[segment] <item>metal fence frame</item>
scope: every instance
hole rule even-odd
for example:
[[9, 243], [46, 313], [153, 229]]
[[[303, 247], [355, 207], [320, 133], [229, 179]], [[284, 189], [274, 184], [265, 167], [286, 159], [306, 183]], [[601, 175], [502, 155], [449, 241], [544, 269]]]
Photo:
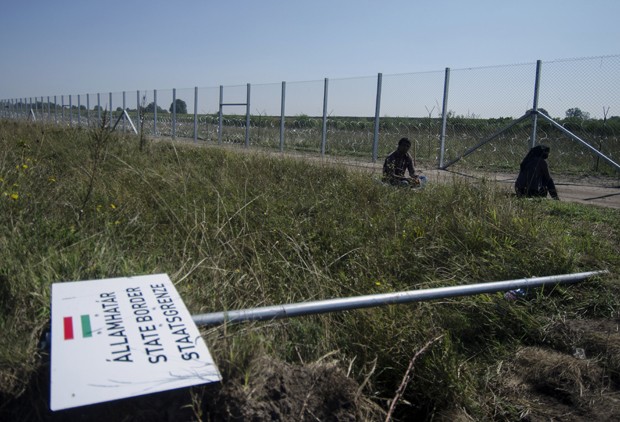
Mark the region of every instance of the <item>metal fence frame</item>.
[[[450, 68], [445, 69], [441, 115], [441, 127], [439, 137], [439, 154], [437, 168], [446, 169], [513, 127], [517, 124], [529, 119], [532, 123], [528, 143], [530, 148], [537, 144], [536, 134], [539, 115], [564, 135], [586, 147], [590, 152], [604, 160], [620, 172], [620, 165], [597, 149], [592, 144], [573, 133], [554, 120], [539, 111], [539, 98], [542, 70], [542, 61], [538, 59], [533, 74], [533, 107], [525, 114], [491, 135], [480, 140], [478, 144], [446, 163], [445, 159], [447, 122], [449, 118]], [[58, 124], [57, 99], [54, 95], [53, 120], [49, 96], [46, 111], [42, 95], [39, 108], [37, 98], [23, 98], [0, 100], [2, 107], [1, 117], [10, 118], [54, 121]], [[219, 85], [219, 105], [217, 129], [218, 134], [217, 143], [222, 145], [223, 119], [224, 107], [242, 106], [246, 108], [245, 117], [245, 148], [250, 147], [250, 110], [251, 86], [248, 82], [245, 102], [224, 102], [224, 86]], [[373, 162], [378, 161], [381, 100], [383, 77], [382, 73], [378, 73], [376, 81], [375, 110], [372, 139], [372, 155], [368, 158]], [[321, 126], [320, 155], [325, 156], [327, 152], [328, 126], [329, 81], [326, 77], [323, 82], [323, 108]], [[283, 81], [281, 91], [281, 110], [279, 134], [279, 150], [284, 152], [285, 136], [286, 82]], [[176, 87], [172, 92], [173, 97], [171, 131], [170, 138], [177, 139]], [[194, 119], [193, 138], [196, 143], [198, 139], [198, 87], [194, 87]], [[157, 112], [157, 89], [153, 93], [153, 136], [159, 136]], [[73, 103], [73, 95], [68, 95], [68, 127], [74, 126]], [[140, 90], [137, 94], [136, 109], [141, 120], [139, 130], [143, 128], [143, 115], [140, 111], [144, 106], [140, 101]], [[125, 93], [123, 91], [123, 112], [119, 118], [123, 120], [122, 129], [126, 130], [125, 123], [129, 116], [126, 112]], [[77, 94], [77, 126], [82, 126], [81, 106], [81, 97]], [[65, 95], [61, 95], [61, 123], [66, 123], [65, 114]], [[86, 94], [86, 116], [87, 124], [91, 124], [89, 94]], [[101, 122], [101, 96], [97, 92], [97, 121]], [[110, 123], [114, 117], [112, 102], [112, 93], [109, 92], [109, 102]]]

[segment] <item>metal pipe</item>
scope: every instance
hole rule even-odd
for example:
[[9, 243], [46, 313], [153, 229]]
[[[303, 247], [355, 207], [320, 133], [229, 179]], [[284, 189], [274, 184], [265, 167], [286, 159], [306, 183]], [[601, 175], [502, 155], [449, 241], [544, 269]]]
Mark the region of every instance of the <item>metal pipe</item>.
[[218, 126], [218, 145], [222, 145], [222, 137], [223, 115], [223, 85], [219, 85], [219, 105]]
[[566, 135], [575, 140], [579, 142], [585, 146], [595, 154], [599, 156], [615, 167], [618, 170], [620, 170], [620, 165], [607, 156], [596, 149], [576, 135], [564, 127], [548, 116], [538, 111], [537, 114], [538, 114]]
[[465, 152], [459, 157], [440, 167], [440, 169], [444, 170], [457, 162], [461, 159], [466, 157], [487, 143], [491, 141], [514, 126], [518, 124], [527, 118], [530, 117], [531, 111], [528, 112], [516, 120], [513, 121], [509, 124], [491, 135], [473, 147], [472, 147]]
[[250, 137], [249, 139], [250, 133], [250, 103], [251, 87], [250, 83], [247, 84], [246, 103], [246, 117], [245, 138], [245, 147], [247, 148], [249, 147]]
[[530, 148], [533, 148], [536, 144], [537, 121], [538, 115], [538, 111], [539, 89], [540, 85], [541, 65], [541, 60], [537, 60], [536, 67], [536, 75], [535, 84], [532, 113], [532, 124], [530, 142]]
[[282, 80], [281, 95], [281, 109], [280, 132], [280, 152], [284, 152], [284, 147], [285, 125], [285, 109], [286, 87], [286, 82]]
[[136, 122], [139, 126], [139, 136], [142, 136], [142, 132], [143, 128], [141, 116], [140, 96], [140, 92], [138, 89], [136, 92]]
[[172, 138], [175, 139], [176, 137], [176, 88], [173, 88], [172, 94], [173, 92], [172, 111]]
[[327, 116], [328, 94], [328, 78], [324, 78], [324, 88], [323, 107], [322, 130], [321, 152], [321, 156], [325, 155], [327, 136]]
[[377, 82], [375, 117], [374, 126], [373, 143], [372, 162], [376, 164], [378, 157], [379, 130], [380, 120], [381, 91], [382, 87], [382, 73], [378, 73]]
[[232, 323], [248, 321], [257, 321], [277, 319], [356, 309], [366, 308], [394, 304], [398, 304], [433, 300], [445, 298], [514, 290], [523, 288], [527, 289], [551, 284], [572, 283], [594, 276], [609, 273], [605, 270], [569, 274], [519, 279], [504, 281], [445, 287], [372, 295], [279, 305], [248, 309], [195, 315], [191, 317], [197, 325], [215, 325], [227, 322]]
[[448, 98], [449, 90], [450, 72], [450, 68], [445, 68], [444, 89], [443, 95], [442, 116], [442, 124], [440, 138], [440, 152], [439, 167], [440, 169], [444, 168], [445, 141], [446, 137], [446, 132], [448, 113]]
[[194, 142], [197, 142], [198, 136], [198, 116], [197, 112], [198, 106], [198, 87], [195, 87], [194, 92]]
[[[124, 90], [122, 93], [122, 108], [123, 110], [121, 114], [123, 117], [123, 122], [122, 126], [123, 134], [126, 130], [126, 120], [127, 120], [125, 116], [127, 116], [126, 109], [126, 93]], [[135, 127], [134, 130], [135, 132]]]
[[153, 110], [153, 136], [157, 136], [157, 91], [155, 88], [153, 92], [154, 93]]

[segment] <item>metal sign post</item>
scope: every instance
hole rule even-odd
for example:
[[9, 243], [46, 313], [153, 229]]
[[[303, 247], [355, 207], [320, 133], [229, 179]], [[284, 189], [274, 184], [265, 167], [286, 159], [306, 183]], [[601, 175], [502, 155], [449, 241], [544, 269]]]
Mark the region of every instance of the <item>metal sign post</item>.
[[271, 306], [250, 309], [194, 315], [192, 318], [197, 325], [215, 325], [230, 322], [239, 322], [277, 319], [364, 308], [388, 305], [426, 301], [445, 298], [490, 293], [520, 289], [527, 289], [549, 285], [565, 283], [573, 283], [591, 277], [607, 273], [607, 271], [593, 271], [580, 273], [493, 282], [427, 289], [363, 296]]

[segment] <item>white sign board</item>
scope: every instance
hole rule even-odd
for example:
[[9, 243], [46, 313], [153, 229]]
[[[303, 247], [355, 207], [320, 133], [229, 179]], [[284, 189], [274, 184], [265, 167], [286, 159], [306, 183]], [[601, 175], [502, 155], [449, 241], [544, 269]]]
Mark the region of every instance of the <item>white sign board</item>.
[[166, 273], [144, 276], [58, 283], [52, 284], [51, 307], [51, 386], [50, 409], [58, 410], [179, 388], [219, 381], [221, 377], [203, 340], [187, 309]]

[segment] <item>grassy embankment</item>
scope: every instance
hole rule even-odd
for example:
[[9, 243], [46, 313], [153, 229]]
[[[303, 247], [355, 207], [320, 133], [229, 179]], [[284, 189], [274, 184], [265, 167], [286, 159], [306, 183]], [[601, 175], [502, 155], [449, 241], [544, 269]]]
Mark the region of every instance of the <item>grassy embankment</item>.
[[[502, 398], [499, 377], [489, 366], [510, 356], [519, 346], [548, 344], [544, 330], [559, 318], [617, 318], [619, 297], [615, 284], [620, 263], [620, 219], [617, 211], [560, 202], [518, 200], [486, 183], [471, 185], [458, 181], [413, 192], [381, 186], [366, 175], [290, 159], [157, 142], [139, 152], [137, 138], [122, 137], [99, 130], [69, 130], [16, 122], [0, 122], [0, 332], [0, 394], [5, 404], [23, 392], [42, 360], [35, 346], [49, 318], [50, 286], [52, 282], [168, 272], [192, 313], [198, 313], [329, 298], [602, 269], [613, 271], [607, 278], [530, 293], [526, 301], [506, 301], [502, 294], [477, 296], [205, 330], [205, 337], [227, 381], [252, 377], [252, 362], [263, 353], [292, 362], [312, 362], [331, 352], [361, 385], [368, 377], [363, 393], [386, 409], [414, 353], [430, 340], [442, 336], [416, 361], [415, 373], [396, 412], [427, 416], [458, 408], [477, 418], [516, 417], [524, 408]], [[609, 364], [611, 377], [618, 381], [618, 367]]]

